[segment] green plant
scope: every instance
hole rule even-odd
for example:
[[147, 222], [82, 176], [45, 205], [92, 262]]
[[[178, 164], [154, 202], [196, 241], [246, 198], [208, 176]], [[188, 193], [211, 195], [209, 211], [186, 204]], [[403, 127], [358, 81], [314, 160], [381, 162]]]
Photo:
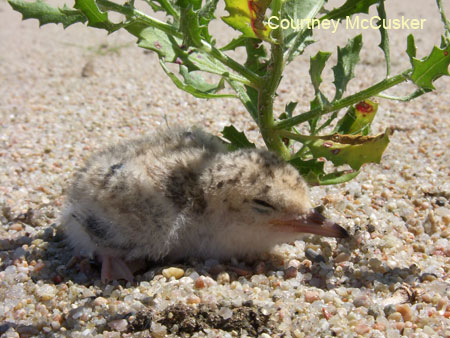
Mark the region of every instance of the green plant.
[[[368, 99], [374, 96], [390, 99], [408, 101], [434, 89], [433, 82], [440, 76], [447, 75], [450, 62], [450, 22], [446, 19], [441, 0], [436, 1], [444, 28], [440, 47], [435, 47], [427, 57], [417, 60], [414, 38], [411, 34], [407, 40], [407, 53], [411, 62], [411, 67], [396, 75], [390, 75], [390, 59], [388, 30], [379, 24], [381, 39], [380, 47], [385, 55], [386, 71], [385, 79], [355, 94], [344, 96], [348, 82], [352, 79], [362, 45], [361, 34], [349, 40], [346, 46], [338, 49], [337, 64], [333, 67], [335, 91], [334, 99], [328, 99], [320, 90], [322, 72], [331, 53], [321, 51], [310, 58], [310, 76], [315, 95], [310, 104], [310, 110], [294, 116], [295, 102], [289, 103], [278, 118], [274, 117], [273, 104], [285, 65], [304, 52], [305, 48], [314, 42], [312, 38], [313, 29], [308, 22], [324, 23], [328, 20], [340, 21], [359, 13], [368, 13], [369, 7], [376, 6], [380, 20], [387, 19], [383, 0], [348, 0], [340, 7], [324, 13], [325, 0], [225, 0], [228, 16], [222, 18], [225, 23], [243, 33], [220, 49], [207, 28], [214, 17], [218, 0], [144, 0], [153, 12], [161, 11], [168, 17], [165, 23], [137, 9], [133, 0], [120, 4], [105, 0], [75, 0], [74, 8], [55, 8], [39, 0], [35, 2], [25, 2], [21, 0], [8, 0], [12, 8], [22, 13], [23, 19], [36, 18], [40, 24], [61, 23], [65, 28], [77, 22], [85, 23], [89, 26], [106, 30], [110, 33], [123, 28], [136, 37], [138, 46], [158, 53], [161, 66], [177, 87], [197, 97], [206, 99], [228, 97], [239, 98], [259, 128], [267, 147], [295, 166], [311, 184], [334, 184], [347, 181], [356, 176], [364, 163], [378, 162], [389, 141], [390, 129], [379, 135], [369, 136], [370, 125], [377, 110], [377, 104]], [[231, 149], [254, 146], [243, 133], [230, 126], [223, 129], [223, 137], [228, 140]], [[381, 94], [385, 90], [409, 80], [415, 83], [417, 90], [405, 97], [394, 97]], [[246, 62], [242, 64], [230, 57], [228, 52], [244, 46], [247, 56]], [[348, 112], [337, 122], [333, 135], [321, 135], [321, 131], [338, 118], [338, 111], [345, 108]], [[282, 20], [292, 20], [307, 23], [298, 29], [281, 27]], [[309, 135], [301, 135], [294, 127], [305, 122], [309, 123]], [[218, 83], [209, 83], [201, 76], [202, 72], [218, 75]], [[108, 12], [120, 13], [124, 19], [116, 24], [108, 19]], [[324, 157], [335, 165], [335, 172], [327, 173], [324, 169]], [[169, 64], [177, 65], [179, 75], [170, 70]], [[338, 166], [348, 164], [353, 170], [339, 170]], [[295, 142], [300, 142], [302, 147], [293, 148]], [[324, 121], [320, 118], [325, 115], [330, 116]], [[274, 19], [267, 20], [269, 12]]]

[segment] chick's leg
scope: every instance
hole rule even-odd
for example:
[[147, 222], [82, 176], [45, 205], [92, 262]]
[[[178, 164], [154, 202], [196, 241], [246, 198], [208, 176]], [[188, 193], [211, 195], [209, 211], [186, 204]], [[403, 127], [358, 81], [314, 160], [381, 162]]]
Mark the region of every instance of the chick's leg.
[[121, 279], [124, 279], [130, 282], [133, 282], [133, 275], [128, 266], [127, 263], [120, 258], [108, 255], [101, 254], [99, 257], [102, 263], [101, 276], [101, 281], [106, 284], [109, 281]]

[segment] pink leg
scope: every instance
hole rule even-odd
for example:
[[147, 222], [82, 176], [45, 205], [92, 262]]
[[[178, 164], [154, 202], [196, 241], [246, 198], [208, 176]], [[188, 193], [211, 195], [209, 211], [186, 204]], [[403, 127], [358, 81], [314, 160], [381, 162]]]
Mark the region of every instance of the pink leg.
[[121, 258], [115, 257], [108, 255], [103, 255], [103, 254], [99, 256], [102, 263], [101, 276], [102, 283], [107, 283], [113, 280], [124, 279], [130, 282], [134, 281], [133, 275], [128, 266]]

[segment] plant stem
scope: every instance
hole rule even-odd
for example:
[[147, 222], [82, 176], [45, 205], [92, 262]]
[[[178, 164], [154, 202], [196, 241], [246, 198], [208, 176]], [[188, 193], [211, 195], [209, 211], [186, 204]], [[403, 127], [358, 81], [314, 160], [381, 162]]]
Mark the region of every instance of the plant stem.
[[172, 6], [170, 2], [166, 0], [161, 0], [162, 6], [167, 10], [168, 14], [172, 15], [173, 16], [175, 20], [179, 20], [179, 16], [177, 12]]
[[[96, 0], [97, 3], [106, 9], [120, 13], [128, 17], [134, 18], [148, 26], [156, 28], [169, 35], [179, 38], [183, 38], [183, 35], [174, 27], [157, 19], [151, 17], [133, 7], [123, 6], [107, 0]], [[206, 41], [202, 40], [202, 45], [199, 49], [216, 59], [231, 69], [242, 75], [250, 81], [252, 86], [256, 88], [262, 84], [261, 77], [234, 60], [216, 48], [212, 46]]]
[[[267, 68], [267, 73], [264, 77], [264, 86], [259, 90], [258, 101], [259, 126], [264, 140], [268, 148], [269, 149], [275, 152], [285, 160], [289, 160], [291, 156], [290, 152], [281, 139], [274, 130], [275, 123], [273, 113], [273, 103], [285, 64], [282, 47], [283, 45], [283, 33], [281, 27], [279, 27], [273, 31], [272, 35], [276, 42], [271, 44], [271, 58], [270, 63]], [[274, 0], [272, 3], [272, 15], [280, 17], [281, 7], [282, 0]]]
[[446, 31], [445, 35], [448, 43], [450, 40], [450, 21], [446, 18], [442, 3], [442, 0], [436, 0], [437, 4], [441, 17], [441, 21], [443, 22], [445, 31]]
[[291, 118], [280, 121], [273, 127], [276, 129], [287, 129], [316, 117], [341, 109], [364, 100], [376, 95], [385, 90], [408, 80], [410, 76], [408, 76], [412, 69], [408, 69], [402, 73], [390, 78], [385, 79], [370, 87], [358, 93], [343, 98], [321, 108], [317, 108]]
[[401, 97], [388, 95], [386, 94], [378, 94], [377, 97], [378, 97], [391, 100], [407, 102], [429, 92], [431, 90], [426, 90], [422, 88], [418, 88], [415, 92], [406, 96]]

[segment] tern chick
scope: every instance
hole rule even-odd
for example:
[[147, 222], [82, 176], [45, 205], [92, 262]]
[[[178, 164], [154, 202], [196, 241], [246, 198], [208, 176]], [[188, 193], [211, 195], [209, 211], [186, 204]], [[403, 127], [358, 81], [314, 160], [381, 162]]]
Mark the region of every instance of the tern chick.
[[260, 149], [249, 149], [227, 152], [225, 145], [216, 137], [197, 129], [190, 129], [162, 133], [117, 144], [95, 154], [77, 174], [68, 195], [68, 201], [61, 221], [71, 244], [79, 253], [99, 259], [102, 263], [101, 278], [103, 282], [115, 279], [134, 280], [129, 264], [136, 260], [176, 260], [190, 257], [224, 259], [235, 257], [252, 257], [271, 249], [274, 245], [299, 239], [306, 233], [337, 237], [348, 237], [347, 232], [340, 226], [326, 219], [312, 208], [306, 184], [296, 169], [269, 151]]

